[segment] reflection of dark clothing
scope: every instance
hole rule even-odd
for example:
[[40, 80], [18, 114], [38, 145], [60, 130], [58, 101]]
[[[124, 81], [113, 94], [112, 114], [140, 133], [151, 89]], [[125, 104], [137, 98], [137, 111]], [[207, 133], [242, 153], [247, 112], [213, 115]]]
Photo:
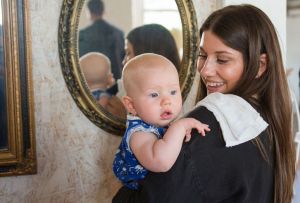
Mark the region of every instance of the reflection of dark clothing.
[[[158, 203], [162, 202], [167, 203], [179, 203], [186, 202], [190, 203], [207, 202], [221, 202], [225, 203], [238, 202], [255, 202], [259, 203], [268, 202], [273, 202], [274, 175], [273, 156], [272, 150], [267, 147], [266, 150], [270, 160], [269, 165], [262, 157], [258, 148], [250, 141], [244, 143], [233, 147], [225, 147], [225, 144], [220, 126], [214, 115], [204, 107], [200, 106], [192, 111], [188, 116], [195, 118], [208, 125], [212, 131], [206, 132], [206, 136], [201, 136], [193, 130], [190, 142], [184, 142], [180, 153], [175, 163], [171, 169], [164, 173], [157, 173], [149, 172], [145, 179], [140, 182], [140, 190], [131, 190], [123, 186], [117, 193], [112, 202], [114, 203], [123, 202], [139, 202]], [[268, 139], [267, 131], [263, 131], [259, 136], [266, 147], [271, 145]]]
[[110, 87], [106, 90], [107, 92], [113, 95], [116, 95], [118, 92], [118, 84], [116, 83]]
[[97, 20], [91, 25], [84, 29], [80, 31], [79, 36], [79, 55], [81, 56], [89, 52], [98, 52], [102, 53], [108, 57], [111, 61], [112, 71], [115, 79], [119, 79], [121, 77], [122, 67], [122, 62], [124, 55], [124, 35], [122, 31], [103, 20]]

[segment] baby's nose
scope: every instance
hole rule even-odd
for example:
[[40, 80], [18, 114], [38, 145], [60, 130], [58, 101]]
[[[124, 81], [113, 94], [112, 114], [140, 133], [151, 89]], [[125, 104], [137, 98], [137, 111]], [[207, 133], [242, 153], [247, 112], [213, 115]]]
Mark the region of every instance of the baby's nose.
[[171, 99], [167, 98], [169, 97], [164, 97], [166, 98], [163, 98], [162, 103], [161, 101], [162, 106], [171, 105]]

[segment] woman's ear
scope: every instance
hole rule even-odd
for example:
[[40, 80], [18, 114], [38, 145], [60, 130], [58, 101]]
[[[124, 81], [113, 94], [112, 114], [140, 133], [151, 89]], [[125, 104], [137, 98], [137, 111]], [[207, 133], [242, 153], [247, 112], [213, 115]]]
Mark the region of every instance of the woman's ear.
[[267, 56], [264, 52], [264, 54], [261, 54], [260, 57], [260, 66], [258, 72], [256, 76], [256, 78], [258, 78], [266, 71], [267, 65]]
[[108, 88], [114, 85], [116, 82], [114, 78], [112, 73], [109, 73], [107, 77], [107, 88]]
[[130, 114], [135, 115], [136, 115], [136, 110], [135, 110], [133, 102], [131, 97], [127, 96], [124, 96], [122, 99], [122, 101], [126, 109]]

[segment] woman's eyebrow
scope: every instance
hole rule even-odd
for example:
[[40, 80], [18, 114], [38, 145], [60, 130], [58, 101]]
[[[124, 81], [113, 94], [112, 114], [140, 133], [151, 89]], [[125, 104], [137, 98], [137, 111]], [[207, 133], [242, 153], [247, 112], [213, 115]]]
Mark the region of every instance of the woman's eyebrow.
[[215, 51], [214, 54], [221, 55], [222, 54], [229, 55], [233, 55], [235, 54], [229, 51]]
[[[218, 54], [228, 54], [232, 55], [233, 53], [229, 51], [224, 51], [220, 50], [222, 51], [216, 51], [213, 53]], [[199, 51], [205, 52], [206, 53], [205, 49], [201, 46], [199, 47]]]

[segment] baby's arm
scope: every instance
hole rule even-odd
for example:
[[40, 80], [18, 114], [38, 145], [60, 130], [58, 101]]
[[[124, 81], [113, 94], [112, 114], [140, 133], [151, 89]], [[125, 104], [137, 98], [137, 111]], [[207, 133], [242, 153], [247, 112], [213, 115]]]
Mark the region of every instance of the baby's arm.
[[132, 136], [130, 140], [130, 146], [133, 152], [140, 163], [147, 169], [154, 172], [163, 172], [168, 171], [172, 167], [176, 160], [182, 147], [182, 143], [186, 135], [190, 136], [191, 129], [196, 128], [201, 135], [205, 135], [205, 130], [208, 131], [210, 130], [208, 125], [202, 123], [195, 119], [191, 118], [184, 118], [174, 122], [168, 129], [164, 135], [163, 139], [158, 139], [154, 134], [145, 132], [135, 132]]

